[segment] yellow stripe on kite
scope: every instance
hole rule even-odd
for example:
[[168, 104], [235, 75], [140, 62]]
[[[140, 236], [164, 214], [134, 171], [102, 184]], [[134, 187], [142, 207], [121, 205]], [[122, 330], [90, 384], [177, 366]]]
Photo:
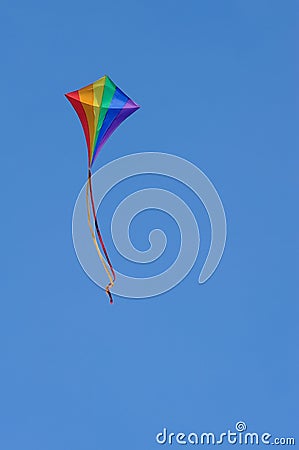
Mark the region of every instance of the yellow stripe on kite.
[[92, 160], [94, 149], [95, 143], [95, 139], [97, 127], [101, 106], [104, 90], [105, 85], [106, 77], [103, 77], [97, 81], [93, 83], [94, 101], [94, 105], [93, 109], [94, 115], [94, 125], [95, 123], [94, 132], [92, 137], [91, 154], [91, 158]]

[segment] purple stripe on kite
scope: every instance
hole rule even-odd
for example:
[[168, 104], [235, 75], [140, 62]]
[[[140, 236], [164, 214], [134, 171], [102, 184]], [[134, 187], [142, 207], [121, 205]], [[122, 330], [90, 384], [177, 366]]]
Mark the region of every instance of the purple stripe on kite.
[[94, 154], [91, 165], [93, 164], [101, 149], [105, 143], [109, 138], [111, 135], [118, 127], [123, 121], [137, 110], [141, 107], [140, 106], [136, 104], [130, 99], [128, 99], [128, 100], [121, 111], [120, 111], [113, 121], [110, 126], [107, 130], [101, 141], [95, 151]]

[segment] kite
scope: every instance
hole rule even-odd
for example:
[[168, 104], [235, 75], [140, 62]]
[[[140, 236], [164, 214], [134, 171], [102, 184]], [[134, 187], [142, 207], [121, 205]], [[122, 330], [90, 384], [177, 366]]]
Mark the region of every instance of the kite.
[[[88, 175], [86, 187], [86, 193], [87, 215], [90, 232], [99, 257], [108, 277], [109, 281], [105, 289], [111, 303], [113, 303], [111, 291], [116, 279], [115, 271], [111, 262], [102, 237], [98, 223], [93, 194], [92, 185], [92, 167], [100, 151], [107, 140], [120, 124], [140, 107], [115, 85], [109, 77], [106, 75], [95, 82], [78, 90], [65, 94], [66, 97], [70, 102], [74, 108], [81, 122], [83, 129], [86, 141], [88, 153]], [[94, 224], [96, 231], [96, 236], [91, 221], [91, 210], [93, 217]], [[98, 238], [102, 251], [100, 250], [97, 239]]]

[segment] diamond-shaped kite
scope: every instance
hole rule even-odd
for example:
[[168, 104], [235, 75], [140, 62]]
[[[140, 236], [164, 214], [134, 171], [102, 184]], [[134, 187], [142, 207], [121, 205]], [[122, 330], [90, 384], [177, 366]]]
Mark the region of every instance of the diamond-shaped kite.
[[[88, 221], [93, 240], [99, 256], [109, 278], [109, 282], [106, 288], [111, 303], [113, 302], [110, 290], [115, 282], [115, 272], [111, 263], [100, 232], [97, 219], [92, 190], [91, 175], [92, 177], [91, 168], [101, 149], [107, 140], [116, 129], [122, 122], [140, 107], [128, 97], [124, 92], [119, 89], [107, 75], [106, 75], [95, 82], [81, 89], [66, 94], [66, 96], [74, 108], [81, 122], [84, 131], [88, 152], [88, 178], [86, 194]], [[92, 207], [93, 217], [98, 238], [105, 256], [102, 255], [97, 242], [90, 219], [90, 201]]]

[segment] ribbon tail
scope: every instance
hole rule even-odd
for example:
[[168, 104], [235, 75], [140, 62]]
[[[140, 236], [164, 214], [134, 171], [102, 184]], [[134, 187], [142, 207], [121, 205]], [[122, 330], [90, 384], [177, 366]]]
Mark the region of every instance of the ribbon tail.
[[[110, 303], [113, 303], [113, 298], [110, 290], [113, 286], [116, 278], [115, 272], [109, 257], [108, 253], [104, 244], [103, 239], [101, 235], [97, 219], [92, 187], [91, 175], [91, 171], [89, 168], [88, 175], [88, 181], [86, 189], [86, 197], [88, 217], [88, 222], [89, 226], [92, 236], [94, 244], [96, 247], [98, 254], [109, 279], [109, 283], [107, 285], [105, 289], [106, 292], [109, 297]], [[91, 223], [91, 216], [90, 211], [89, 196], [91, 204], [94, 222], [97, 234], [99, 240], [104, 254], [107, 261], [105, 261], [98, 245]], [[108, 263], [109, 269], [107, 266]]]

